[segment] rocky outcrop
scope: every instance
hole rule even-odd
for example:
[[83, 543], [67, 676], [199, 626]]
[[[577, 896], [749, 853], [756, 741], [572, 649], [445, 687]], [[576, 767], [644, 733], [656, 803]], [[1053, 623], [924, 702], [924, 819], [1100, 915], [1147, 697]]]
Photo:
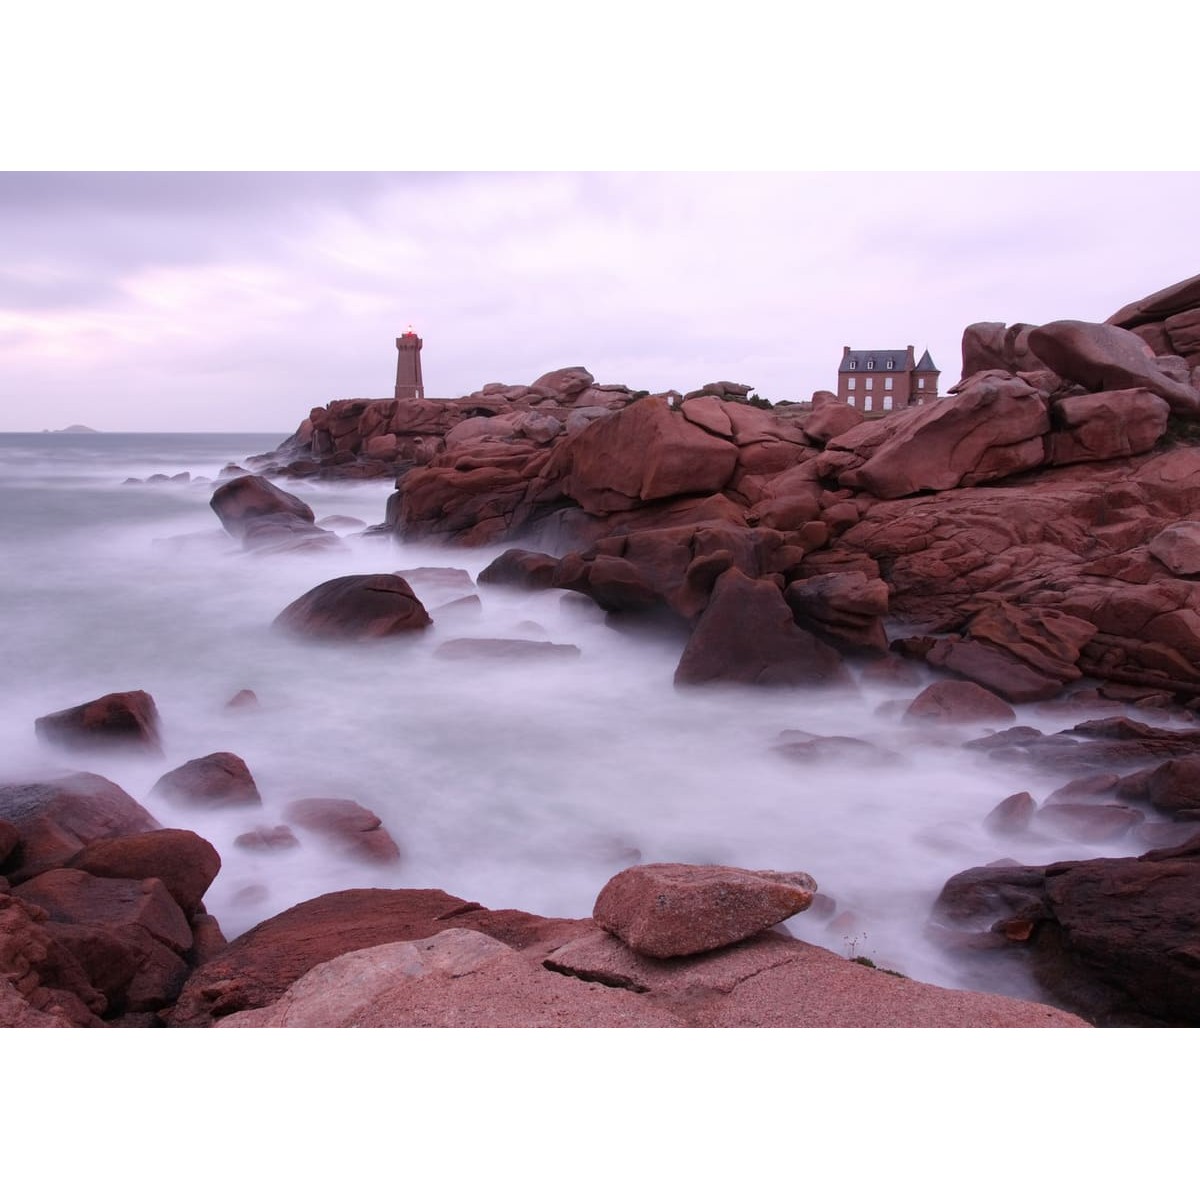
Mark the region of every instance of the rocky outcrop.
[[1194, 948], [1200, 929], [1200, 837], [1180, 847], [1150, 851], [1140, 857], [1061, 862], [1042, 867], [982, 867], [961, 873], [946, 883], [935, 907], [935, 920], [951, 929], [975, 931], [980, 946], [1008, 946], [1028, 956], [1035, 978], [1061, 1003], [1101, 1025], [1194, 1025], [1200, 1018], [1200, 968]]
[[0, 861], [0, 1026], [45, 1027], [161, 1024], [156, 1011], [173, 1002], [190, 971], [224, 944], [216, 923], [204, 912], [202, 897], [219, 869], [219, 855], [211, 845], [190, 831], [160, 829], [149, 814], [115, 785], [97, 776], [75, 775], [63, 780], [0, 787], [0, 817], [19, 833], [17, 842]]
[[1166, 401], [1172, 412], [1188, 417], [1200, 416], [1200, 397], [1187, 379], [1186, 364], [1181, 381], [1168, 356], [1156, 357], [1143, 338], [1116, 326], [1064, 319], [1040, 326], [1029, 333], [1029, 346], [1035, 354], [1061, 377], [1081, 385], [1094, 393], [1127, 389], [1144, 389]]
[[160, 827], [155, 818], [120, 787], [99, 775], [78, 772], [55, 779], [0, 785], [0, 817], [8, 828], [16, 831], [16, 843], [0, 863], [9, 879], [17, 882], [66, 864], [87, 845], [100, 839], [145, 833]]
[[[173, 1025], [236, 1027], [653, 1027], [1080, 1026], [1080, 1019], [1040, 1004], [977, 993], [951, 991], [877, 971], [771, 930], [704, 952], [657, 959], [637, 952], [590, 920], [554, 921], [513, 911], [489, 910], [435, 890], [355, 890], [309, 901], [254, 928], [193, 975], [168, 1018]], [[738, 920], [774, 888], [779, 912], [811, 893], [807, 876], [693, 867], [712, 884], [699, 911], [705, 922], [738, 932]], [[678, 912], [670, 912], [665, 923], [678, 924]]]

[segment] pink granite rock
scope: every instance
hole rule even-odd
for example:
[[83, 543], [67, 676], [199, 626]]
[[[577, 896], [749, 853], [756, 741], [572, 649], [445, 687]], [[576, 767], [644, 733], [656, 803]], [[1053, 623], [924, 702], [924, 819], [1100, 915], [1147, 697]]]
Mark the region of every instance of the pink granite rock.
[[675, 675], [675, 684], [743, 683], [761, 686], [814, 686], [849, 685], [852, 681], [837, 651], [794, 623], [792, 612], [778, 587], [768, 580], [750, 580], [739, 570], [732, 567], [719, 576], [708, 605], [702, 613], [680, 659]]
[[146, 691], [111, 693], [77, 706], [36, 718], [35, 729], [38, 737], [45, 741], [72, 749], [105, 750], [127, 750], [157, 753], [161, 751], [158, 712], [153, 699]]
[[809, 907], [817, 886], [810, 876], [800, 872], [753, 871], [730, 867], [659, 863], [631, 867], [613, 877], [600, 892], [594, 907], [593, 920], [638, 953], [657, 958], [683, 956], [730, 945], [774, 925]]
[[1010, 706], [993, 693], [975, 683], [964, 680], [940, 680], [930, 685], [915, 698], [905, 713], [906, 719], [933, 720], [952, 723], [981, 721], [1010, 722], [1015, 719], [1015, 712]]
[[284, 809], [284, 817], [301, 828], [323, 835], [347, 855], [367, 862], [382, 863], [398, 861], [401, 856], [399, 849], [377, 815], [353, 800], [334, 798], [307, 798], [294, 801]]
[[334, 640], [365, 640], [417, 632], [431, 624], [428, 613], [407, 582], [397, 574], [375, 574], [338, 577], [318, 585], [294, 601], [276, 617], [274, 625], [291, 633], [308, 638]]
[[1029, 346], [1042, 360], [1062, 377], [1081, 384], [1095, 392], [1143, 388], [1164, 399], [1174, 413], [1190, 417], [1200, 414], [1200, 398], [1191, 387], [1172, 378], [1159, 367], [1149, 347], [1133, 332], [1110, 325], [1063, 319], [1040, 326], [1029, 334]]
[[150, 796], [174, 804], [207, 808], [222, 808], [234, 806], [261, 806], [261, 797], [246, 763], [238, 756], [229, 752], [217, 752], [188, 762], [162, 776], [153, 787]]
[[1179, 576], [1188, 576], [1200, 574], [1200, 521], [1180, 521], [1166, 527], [1148, 543], [1148, 551], [1173, 574]]

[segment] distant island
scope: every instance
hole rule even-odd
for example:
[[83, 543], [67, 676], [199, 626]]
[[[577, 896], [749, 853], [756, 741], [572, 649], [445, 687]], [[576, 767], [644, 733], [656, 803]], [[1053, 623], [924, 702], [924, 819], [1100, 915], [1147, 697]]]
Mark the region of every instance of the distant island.
[[73, 424], [59, 430], [43, 430], [42, 433], [79, 433], [94, 434], [100, 432], [92, 428], [81, 424]]

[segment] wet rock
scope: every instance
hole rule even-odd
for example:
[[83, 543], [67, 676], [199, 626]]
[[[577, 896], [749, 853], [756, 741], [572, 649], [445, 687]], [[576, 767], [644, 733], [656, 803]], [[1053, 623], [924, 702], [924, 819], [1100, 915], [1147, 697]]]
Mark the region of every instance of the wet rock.
[[277, 825], [273, 827], [265, 826], [258, 826], [253, 830], [239, 834], [234, 840], [234, 844], [240, 848], [257, 852], [271, 852], [296, 848], [300, 843], [288, 825]]
[[510, 638], [458, 638], [445, 641], [434, 653], [435, 657], [452, 661], [474, 660], [488, 662], [507, 662], [574, 659], [580, 657], [581, 652], [578, 646], [541, 640]]
[[313, 511], [306, 503], [261, 477], [253, 475], [240, 475], [217, 487], [209, 503], [226, 530], [233, 536], [241, 538], [246, 531], [248, 523], [257, 518], [292, 517], [309, 526], [316, 524]]
[[779, 743], [772, 748], [785, 758], [800, 762], [840, 763], [851, 762], [867, 765], [891, 766], [902, 762], [901, 756], [894, 752], [875, 745], [867, 740], [848, 736], [815, 736], [796, 731], [786, 731], [781, 735]]
[[75, 750], [113, 750], [161, 753], [159, 715], [153, 699], [147, 692], [141, 690], [108, 694], [80, 705], [37, 718], [34, 723], [37, 736], [44, 741]]
[[985, 826], [993, 832], [1001, 834], [1020, 833], [1027, 829], [1037, 808], [1036, 803], [1029, 792], [1020, 792], [1007, 797], [994, 807], [984, 819]]
[[0, 817], [19, 834], [19, 843], [3, 864], [12, 882], [20, 882], [46, 870], [62, 866], [86, 845], [102, 838], [148, 832], [160, 826], [153, 816], [117, 785], [99, 775], [78, 773], [52, 780], [0, 785]]
[[401, 858], [400, 850], [376, 814], [353, 800], [332, 798], [307, 798], [292, 802], [283, 810], [285, 818], [302, 829], [317, 833], [330, 841], [342, 852], [353, 858], [372, 863], [396, 862]]
[[952, 723], [961, 723], [983, 721], [1010, 722], [1016, 718], [1011, 707], [993, 693], [970, 681], [944, 680], [931, 684], [916, 697], [905, 713], [905, 719], [929, 720]]
[[221, 863], [220, 855], [209, 842], [192, 831], [179, 829], [161, 829], [142, 833], [93, 841], [69, 860], [66, 866], [99, 877], [138, 880], [154, 878], [160, 879], [174, 900], [189, 919], [197, 914], [204, 895], [218, 873]]
[[1032, 922], [1032, 932], [1023, 942], [1035, 978], [1061, 1003], [1101, 1025], [1194, 1025], [1200, 1018], [1200, 961], [1193, 950], [1200, 927], [1200, 837], [1179, 846], [1151, 851], [1139, 857], [1060, 862], [1043, 867], [970, 869], [948, 881], [934, 910], [940, 919], [972, 928], [1018, 921]]
[[710, 601], [697, 622], [675, 672], [675, 684], [738, 683], [772, 686], [811, 686], [848, 685], [852, 682], [838, 652], [795, 624], [792, 613], [778, 586], [767, 580], [752, 580], [734, 567], [719, 576]]
[[1185, 820], [1200, 820], [1200, 755], [1188, 755], [1159, 765], [1147, 774], [1140, 794], [1157, 810]]
[[407, 582], [400, 575], [376, 574], [339, 577], [318, 585], [292, 603], [276, 617], [274, 625], [291, 633], [308, 638], [343, 640], [363, 640], [409, 634], [419, 631], [432, 623], [426, 610]]
[[1122, 805], [1068, 802], [1044, 805], [1036, 814], [1036, 823], [1039, 828], [1050, 830], [1061, 836], [1088, 843], [1120, 840], [1145, 819], [1144, 813]]
[[480, 583], [509, 585], [534, 590], [539, 590], [553, 587], [555, 572], [559, 564], [559, 559], [547, 554], [516, 548], [509, 548], [479, 573], [478, 579]]
[[613, 877], [599, 893], [592, 915], [596, 924], [616, 936], [637, 953], [658, 959], [694, 954], [732, 944], [764, 930], [809, 907], [817, 887], [813, 879], [802, 872], [747, 871], [738, 868], [659, 863], [630, 867]]
[[229, 752], [217, 752], [188, 762], [160, 777], [151, 791], [150, 797], [178, 805], [203, 808], [219, 808], [261, 805], [262, 801], [254, 780], [244, 760]]
[[785, 590], [784, 596], [798, 624], [827, 639], [844, 651], [880, 655], [886, 653], [889, 644], [882, 618], [888, 613], [888, 587], [882, 579], [870, 579], [861, 572], [846, 572], [819, 576], [813, 579], [792, 582]]

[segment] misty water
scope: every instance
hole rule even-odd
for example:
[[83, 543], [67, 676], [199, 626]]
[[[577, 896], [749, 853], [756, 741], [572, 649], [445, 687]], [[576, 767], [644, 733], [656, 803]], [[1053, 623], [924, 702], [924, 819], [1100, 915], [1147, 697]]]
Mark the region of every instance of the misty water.
[[[925, 931], [932, 903], [945, 880], [959, 870], [1007, 857], [1030, 863], [1144, 851], [1140, 844], [1098, 847], [1040, 835], [994, 836], [983, 818], [1006, 795], [1028, 789], [1039, 801], [1065, 780], [961, 747], [987, 727], [916, 728], [901, 716], [921, 685], [866, 682], [839, 694], [735, 688], [675, 690], [672, 679], [683, 641], [613, 629], [591, 602], [566, 592], [418, 585], [435, 624], [421, 634], [358, 645], [301, 643], [272, 629], [272, 619], [292, 600], [323, 580], [347, 574], [458, 566], [475, 577], [500, 548], [466, 551], [344, 531], [340, 554], [249, 554], [223, 532], [208, 503], [220, 467], [275, 446], [284, 435], [59, 435], [0, 434], [1, 612], [0, 775], [6, 783], [89, 769], [118, 783], [168, 826], [193, 828], [217, 846], [224, 864], [205, 901], [229, 938], [301, 900], [348, 887], [435, 887], [494, 908], [516, 908], [550, 916], [587, 916], [603, 883], [634, 862], [676, 861], [810, 872], [838, 908], [802, 913], [787, 924], [795, 935], [843, 954], [854, 952], [921, 980], [952, 986], [981, 985]], [[34, 718], [108, 693], [137, 688], [152, 693], [162, 718], [164, 758], [72, 753], [40, 743], [34, 736]], [[296, 849], [263, 854], [234, 846], [238, 833], [279, 823], [289, 801], [314, 796], [350, 798], [375, 811], [402, 849], [402, 861], [386, 868], [349, 861], [303, 830]], [[244, 757], [263, 795], [263, 809], [198, 810], [161, 804], [147, 796], [163, 772], [217, 750]], [[437, 646], [456, 637], [529, 638], [577, 645], [578, 659], [519, 664], [439, 659]], [[380, 523], [391, 484], [284, 484], [318, 515]], [[798, 762], [775, 749], [784, 730], [866, 739], [891, 755], [883, 765], [856, 754]], [[1037, 996], [1016, 959], [1003, 955], [987, 984], [1015, 995]], [[1024, 708], [1016, 720], [1052, 732], [1080, 718]], [[258, 708], [226, 707], [241, 688], [257, 693]], [[187, 471], [193, 482], [124, 483]], [[480, 602], [436, 611], [468, 591]]]

